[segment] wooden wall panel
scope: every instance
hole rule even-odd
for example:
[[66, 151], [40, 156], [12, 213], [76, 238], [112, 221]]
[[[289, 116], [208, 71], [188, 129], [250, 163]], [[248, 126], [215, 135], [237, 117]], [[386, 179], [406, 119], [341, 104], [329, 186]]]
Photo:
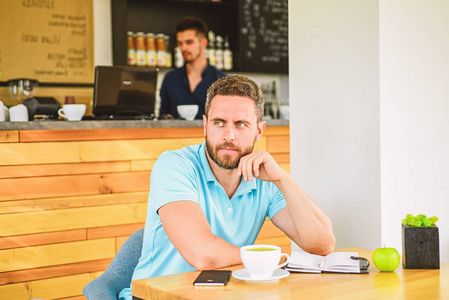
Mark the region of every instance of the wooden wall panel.
[[48, 245], [11, 249], [4, 250], [0, 252], [0, 271], [5, 272], [27, 269], [37, 268], [57, 265], [111, 258], [115, 256], [115, 238], [106, 238], [104, 239], [98, 239], [82, 241], [62, 243]]
[[119, 140], [142, 139], [159, 139], [191, 137], [196, 137], [201, 138], [205, 136], [202, 128], [190, 128], [187, 127], [183, 128], [142, 128], [120, 129], [95, 129], [73, 130], [38, 130], [20, 131], [20, 142], [39, 142], [62, 141], [78, 141], [101, 140]]
[[267, 151], [271, 153], [289, 153], [290, 151], [290, 145], [289, 136], [270, 136], [267, 146]]
[[136, 160], [147, 159], [156, 159], [163, 152], [167, 150], [174, 150], [186, 146], [203, 142], [204, 138], [186, 138], [182, 139], [165, 139], [143, 140], [92, 141], [67, 142], [27, 143], [9, 143], [3, 144], [0, 148], [0, 165], [48, 164], [51, 163], [74, 163], [87, 162], [110, 161]]
[[48, 211], [0, 215], [0, 231], [3, 236], [9, 236], [45, 232], [51, 232], [61, 230], [65, 230], [100, 227], [125, 224], [140, 223], [145, 222], [147, 203], [132, 203], [134, 204], [115, 205], [79, 208], [55, 210]]
[[81, 207], [98, 206], [120, 204], [124, 204], [142, 202], [146, 203], [148, 198], [148, 189], [142, 192], [135, 192], [119, 193], [94, 195], [67, 197], [47, 198], [27, 200], [0, 201], [0, 215], [3, 214], [49, 210], [73, 208]]
[[[148, 128], [142, 129], [45, 130], [0, 131], [0, 299], [29, 299], [33, 298], [78, 300], [83, 299], [82, 292], [84, 285], [101, 274], [107, 267], [118, 250], [130, 235], [144, 226], [146, 216], [148, 192], [151, 170], [158, 156], [163, 152], [204, 141], [202, 128]], [[256, 143], [255, 149], [271, 150], [273, 156], [283, 169], [289, 171], [290, 166], [288, 126], [267, 127], [261, 140]], [[285, 252], [290, 253], [290, 240], [268, 220], [256, 242], [280, 245]]]
[[12, 300], [10, 299], [19, 300], [27, 300], [31, 299], [30, 290], [30, 283], [19, 283], [17, 284], [13, 284], [0, 286], [0, 300]]
[[116, 162], [101, 162], [85, 163], [53, 164], [40, 164], [32, 165], [10, 166], [0, 166], [0, 179], [5, 178], [18, 178], [42, 176], [63, 175], [88, 174], [102, 173], [123, 172], [131, 171], [131, 163], [128, 161], [118, 161]]
[[145, 223], [136, 223], [138, 224], [134, 224], [115, 226], [101, 227], [91, 228], [87, 229], [87, 238], [90, 239], [94, 239], [108, 237], [114, 237], [129, 236], [135, 232], [143, 228]]
[[134, 171], [139, 171], [152, 170], [154, 164], [156, 160], [157, 159], [154, 159], [150, 160], [135, 160], [131, 161], [131, 170]]
[[51, 176], [45, 177], [19, 178], [5, 179], [0, 181], [0, 201], [11, 200], [34, 199], [45, 197], [58, 197], [80, 195], [105, 194], [141, 191], [146, 191], [149, 187], [150, 172], [124, 172], [122, 173], [109, 173], [90, 175]]
[[86, 229], [80, 229], [76, 230], [71, 230], [46, 233], [23, 235], [8, 237], [0, 237], [0, 249], [8, 249], [25, 247], [49, 244], [66, 242], [83, 240], [87, 239], [87, 234]]
[[8, 272], [0, 273], [0, 286], [7, 284], [25, 282], [44, 279], [65, 276], [78, 274], [89, 273], [106, 270], [109, 265], [113, 259], [107, 259], [68, 264], [30, 269]]
[[0, 143], [14, 143], [19, 141], [19, 131], [15, 130], [11, 130], [13, 131], [0, 131]]
[[31, 282], [31, 297], [39, 299], [56, 299], [71, 296], [78, 296], [82, 290], [85, 285], [94, 279], [100, 276], [102, 272], [95, 272], [90, 274], [82, 274], [62, 277], [58, 277], [50, 279], [40, 280]]
[[264, 135], [267, 136], [289, 136], [289, 126], [270, 126], [265, 128]]

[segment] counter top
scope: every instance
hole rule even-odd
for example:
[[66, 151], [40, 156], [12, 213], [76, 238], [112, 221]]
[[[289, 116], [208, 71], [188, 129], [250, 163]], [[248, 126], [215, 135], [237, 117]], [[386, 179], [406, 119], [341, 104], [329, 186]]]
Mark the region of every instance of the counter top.
[[[112, 121], [108, 120], [102, 120], [100, 121], [97, 120], [93, 121], [40, 121], [18, 122], [0, 122], [0, 130], [56, 130], [79, 129], [99, 129], [122, 128], [171, 128], [194, 127], [202, 127], [203, 125], [202, 120], [196, 120], [192, 121], [182, 120], [117, 120]], [[289, 126], [289, 120], [281, 119], [273, 119], [271, 120], [267, 120], [267, 126]]]

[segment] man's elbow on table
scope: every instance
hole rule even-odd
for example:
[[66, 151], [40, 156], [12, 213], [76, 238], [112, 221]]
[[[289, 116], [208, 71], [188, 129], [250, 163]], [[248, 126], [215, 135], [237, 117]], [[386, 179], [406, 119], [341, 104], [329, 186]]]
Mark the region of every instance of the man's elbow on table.
[[335, 248], [336, 241], [334, 236], [331, 232], [330, 234], [324, 237], [322, 237], [318, 239], [312, 244], [313, 243], [301, 244], [300, 246], [303, 250], [310, 253], [324, 256], [329, 254], [333, 252]]
[[215, 269], [221, 267], [223, 267], [211, 253], [199, 253], [195, 255], [191, 255], [190, 257], [186, 258], [186, 261], [192, 266], [198, 270], [210, 270]]

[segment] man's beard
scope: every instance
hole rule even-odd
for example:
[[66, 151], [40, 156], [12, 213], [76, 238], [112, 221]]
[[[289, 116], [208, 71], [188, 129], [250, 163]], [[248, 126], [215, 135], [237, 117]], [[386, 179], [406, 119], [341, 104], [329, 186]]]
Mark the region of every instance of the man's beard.
[[[211, 144], [207, 138], [206, 134], [206, 149], [209, 156], [220, 168], [227, 169], [233, 169], [237, 168], [239, 164], [240, 158], [252, 152], [254, 147], [254, 143], [250, 146], [245, 149], [238, 148], [233, 144], [229, 142], [226, 142], [222, 144], [215, 146], [215, 149]], [[221, 148], [229, 148], [236, 151], [238, 155], [234, 160], [231, 155], [225, 154], [221, 159], [218, 154], [218, 153]]]
[[187, 63], [191, 63], [195, 61], [201, 54], [201, 50], [200, 48], [198, 53], [195, 57], [188, 59], [183, 57], [183, 58], [186, 64]]

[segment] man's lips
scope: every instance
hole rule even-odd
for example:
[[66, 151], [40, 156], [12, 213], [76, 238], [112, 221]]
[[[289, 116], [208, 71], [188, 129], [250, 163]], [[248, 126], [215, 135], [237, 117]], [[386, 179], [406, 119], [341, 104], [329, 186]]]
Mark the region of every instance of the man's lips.
[[225, 152], [237, 152], [238, 150], [234, 148], [228, 147], [225, 147], [218, 149]]

